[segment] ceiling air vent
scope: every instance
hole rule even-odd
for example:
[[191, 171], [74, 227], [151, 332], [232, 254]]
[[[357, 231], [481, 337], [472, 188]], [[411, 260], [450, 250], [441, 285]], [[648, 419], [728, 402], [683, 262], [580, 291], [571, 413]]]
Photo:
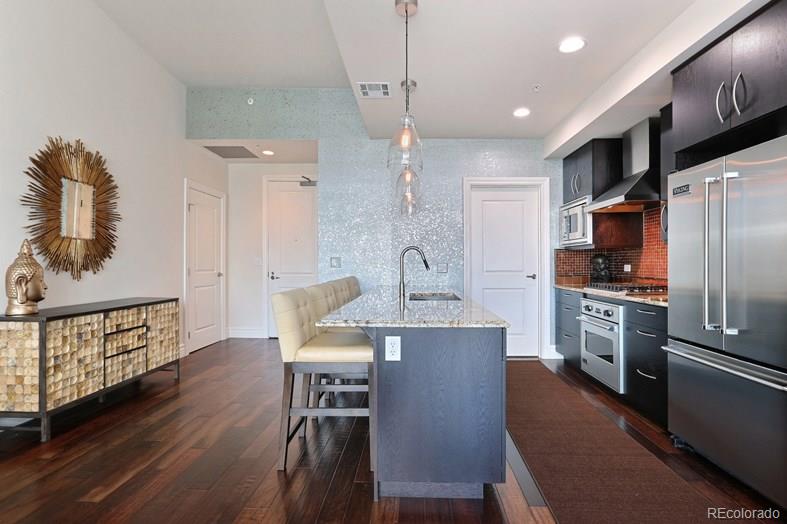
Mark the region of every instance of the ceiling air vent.
[[362, 98], [390, 98], [390, 84], [387, 82], [358, 82], [360, 94]]
[[256, 155], [243, 146], [203, 146], [208, 150], [222, 158], [227, 159], [237, 159], [258, 158]]

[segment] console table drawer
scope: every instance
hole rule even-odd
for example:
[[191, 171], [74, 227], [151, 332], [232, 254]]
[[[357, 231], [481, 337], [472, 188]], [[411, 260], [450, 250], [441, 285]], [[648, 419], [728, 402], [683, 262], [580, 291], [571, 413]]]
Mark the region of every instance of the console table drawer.
[[146, 309], [144, 306], [125, 309], [120, 309], [107, 312], [105, 319], [105, 334], [110, 334], [117, 331], [144, 326], [146, 322]]
[[143, 348], [146, 344], [146, 338], [147, 326], [141, 327], [114, 333], [105, 336], [105, 356], [109, 357], [135, 349]]
[[131, 351], [107, 358], [105, 364], [105, 385], [106, 387], [120, 383], [132, 378], [137, 375], [145, 373], [146, 369], [146, 349], [142, 348], [137, 350]]

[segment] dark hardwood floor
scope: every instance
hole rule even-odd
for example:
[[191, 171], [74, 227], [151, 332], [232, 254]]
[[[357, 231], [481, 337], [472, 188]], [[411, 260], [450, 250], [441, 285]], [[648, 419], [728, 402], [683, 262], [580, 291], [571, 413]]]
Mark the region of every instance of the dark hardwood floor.
[[[35, 434], [8, 432], [0, 433], [0, 522], [145, 522], [287, 522], [298, 523], [323, 522], [554, 522], [547, 508], [529, 508], [510, 470], [507, 483], [487, 488], [483, 501], [385, 498], [378, 503], [371, 502], [367, 418], [326, 418], [317, 425], [310, 423], [306, 439], [295, 439], [290, 445], [290, 468], [286, 474], [275, 470], [282, 371], [277, 341], [232, 339], [198, 351], [183, 360], [181, 384], [173, 384], [171, 373], [156, 373], [134, 386], [110, 394], [103, 405], [92, 401], [53, 418], [53, 439], [47, 444], [38, 443]], [[345, 394], [336, 399], [339, 404], [358, 405], [366, 400], [362, 394]]]
[[[53, 418], [53, 441], [41, 445], [33, 433], [0, 432], [0, 522], [195, 522], [293, 522], [481, 522], [548, 523], [555, 522], [547, 507], [529, 507], [509, 467], [506, 483], [487, 487], [483, 501], [388, 498], [372, 503], [368, 448], [368, 421], [363, 418], [329, 418], [309, 426], [306, 439], [294, 439], [290, 449], [291, 468], [286, 474], [275, 470], [281, 377], [279, 353], [276, 341], [232, 339], [206, 348], [183, 359], [181, 384], [173, 384], [171, 373], [157, 373], [143, 380], [141, 384], [113, 392], [102, 405], [95, 400]], [[579, 372], [549, 360], [544, 364], [583, 395], [585, 399], [702, 493], [723, 507], [768, 508], [767, 501], [705, 460], [671, 446], [669, 435]], [[358, 405], [366, 401], [362, 394], [345, 394], [336, 399], [339, 404]]]
[[620, 400], [615, 394], [580, 371], [563, 363], [559, 360], [546, 360], [543, 364], [576, 390], [601, 413], [606, 416], [685, 480], [695, 489], [719, 507], [756, 509], [779, 508], [775, 504], [769, 501], [750, 488], [702, 457], [689, 451], [675, 448], [672, 444], [669, 433]]

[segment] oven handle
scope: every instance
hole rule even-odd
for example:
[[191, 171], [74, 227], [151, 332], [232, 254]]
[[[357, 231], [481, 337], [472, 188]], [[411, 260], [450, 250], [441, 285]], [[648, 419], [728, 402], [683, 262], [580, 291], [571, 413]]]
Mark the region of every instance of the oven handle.
[[577, 319], [590, 325], [612, 332], [617, 332], [617, 326], [613, 325], [607, 326], [591, 321], [587, 317], [583, 316], [578, 316]]

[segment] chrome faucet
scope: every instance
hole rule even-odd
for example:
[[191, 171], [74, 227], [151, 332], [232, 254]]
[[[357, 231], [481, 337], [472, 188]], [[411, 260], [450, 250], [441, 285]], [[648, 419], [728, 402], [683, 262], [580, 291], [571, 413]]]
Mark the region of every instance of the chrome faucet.
[[400, 257], [400, 270], [399, 293], [399, 302], [400, 312], [403, 312], [405, 308], [406, 295], [405, 290], [404, 267], [404, 257], [408, 251], [416, 251], [420, 256], [423, 262], [425, 268], [428, 272], [430, 268], [422, 249], [416, 246], [408, 246], [402, 250]]

